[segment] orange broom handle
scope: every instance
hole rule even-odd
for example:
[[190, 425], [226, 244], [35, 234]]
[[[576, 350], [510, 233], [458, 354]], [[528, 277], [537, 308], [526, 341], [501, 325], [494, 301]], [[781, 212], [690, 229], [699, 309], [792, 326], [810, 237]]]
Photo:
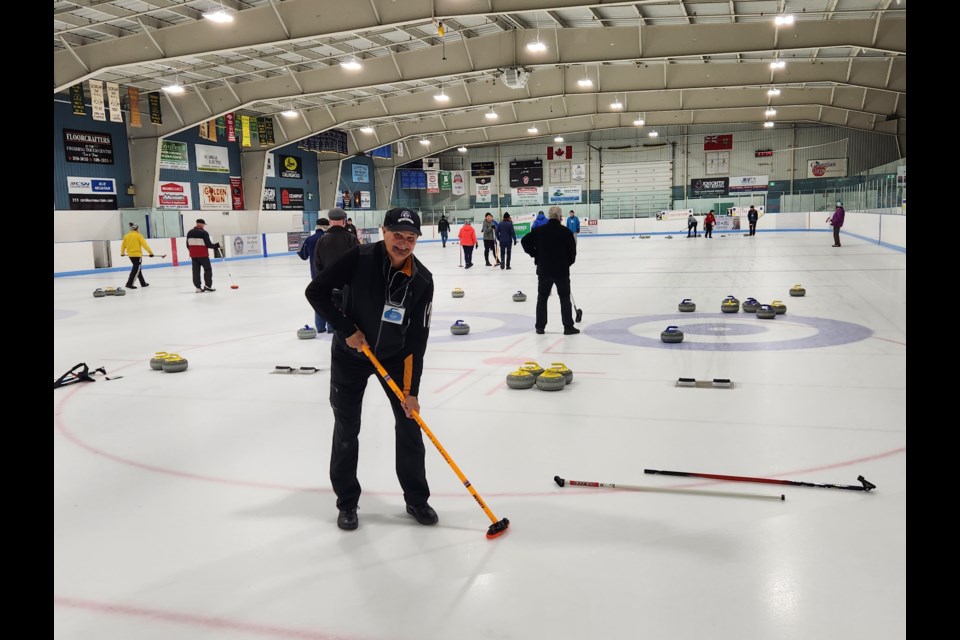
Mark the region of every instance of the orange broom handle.
[[[498, 520], [469, 481], [446, 451], [420, 416], [416, 410], [411, 412], [413, 418], [431, 441], [444, 459], [450, 466], [467, 489], [492, 522], [498, 523]], [[362, 348], [363, 353], [368, 357], [380, 375], [401, 402], [405, 400], [404, 394], [371, 351], [368, 345], [364, 344]]]

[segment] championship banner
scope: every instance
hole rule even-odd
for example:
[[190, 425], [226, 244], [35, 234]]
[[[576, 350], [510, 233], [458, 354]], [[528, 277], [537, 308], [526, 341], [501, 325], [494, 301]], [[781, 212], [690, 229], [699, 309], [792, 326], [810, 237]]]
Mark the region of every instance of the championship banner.
[[450, 171], [439, 171], [439, 186], [441, 191], [452, 191], [452, 176]]
[[477, 204], [487, 204], [491, 202], [491, 186], [489, 182], [485, 183], [481, 183], [477, 182], [475, 186], [475, 200]]
[[452, 171], [452, 194], [456, 196], [466, 195], [465, 178], [466, 171]]
[[103, 82], [96, 80], [88, 80], [91, 98], [92, 116], [94, 120], [101, 121], [106, 121], [106, 116], [104, 104]]
[[439, 171], [425, 171], [426, 179], [426, 191], [429, 193], [439, 193], [440, 190], [439, 185]]
[[121, 103], [120, 100], [119, 85], [115, 83], [107, 82], [106, 84], [109, 110], [110, 111], [110, 122], [123, 123]]
[[230, 189], [229, 185], [223, 184], [218, 184], [198, 183], [199, 195], [199, 204], [201, 210], [220, 210], [227, 209], [230, 198]]
[[70, 87], [71, 101], [74, 115], [86, 116], [86, 110], [82, 83], [78, 83]]
[[826, 178], [843, 177], [847, 176], [847, 158], [839, 159], [817, 160], [808, 161], [807, 178]]
[[142, 127], [141, 118], [141, 114], [139, 108], [139, 89], [135, 87], [128, 87], [127, 91], [130, 114], [129, 122], [129, 126], [138, 128]]
[[247, 148], [252, 146], [251, 135], [251, 117], [246, 115], [241, 115], [240, 119], [241, 127], [241, 147]]
[[198, 138], [206, 140], [211, 140], [209, 132], [210, 128], [209, 121], [202, 121], [198, 126]]
[[160, 94], [157, 92], [152, 92], [148, 94], [148, 105], [151, 123], [157, 125], [162, 125], [162, 113], [160, 101]]
[[236, 142], [235, 120], [235, 116], [233, 113], [229, 113], [224, 116], [225, 121], [225, 125], [227, 140], [229, 142]]
[[245, 207], [243, 190], [242, 185], [242, 177], [238, 177], [230, 176], [230, 186], [232, 202], [232, 210], [244, 210]]

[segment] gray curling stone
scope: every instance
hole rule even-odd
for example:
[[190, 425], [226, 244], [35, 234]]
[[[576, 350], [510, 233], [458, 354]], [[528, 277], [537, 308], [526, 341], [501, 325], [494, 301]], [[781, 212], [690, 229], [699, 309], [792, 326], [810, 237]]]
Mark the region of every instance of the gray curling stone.
[[649, 239], [652, 237], [649, 235], [639, 235], [640, 239]]
[[799, 284], [797, 284], [789, 290], [790, 296], [797, 297], [801, 297], [805, 296], [806, 289]]
[[522, 292], [518, 290], [512, 297], [513, 301], [518, 302], [522, 302], [527, 300], [527, 295]]
[[566, 385], [566, 381], [564, 376], [560, 372], [549, 369], [538, 376], [535, 383], [538, 389], [546, 391], [553, 391], [562, 390]]
[[97, 298], [104, 297], [107, 295], [105, 291], [101, 288], [97, 288], [93, 293], [93, 297]]
[[188, 361], [176, 354], [169, 354], [162, 364], [162, 370], [165, 372], [181, 372], [187, 369], [188, 365]]
[[787, 309], [785, 304], [784, 304], [779, 300], [775, 300], [771, 302], [771, 306], [777, 315], [781, 315], [785, 313]]
[[668, 235], [664, 237], [667, 239], [672, 239], [673, 237], [672, 235]]
[[681, 312], [694, 312], [696, 309], [696, 304], [689, 299], [683, 299], [678, 305], [678, 310]]
[[552, 370], [561, 373], [564, 377], [567, 384], [570, 384], [573, 380], [573, 373], [571, 369], [561, 362], [555, 362], [546, 370], [548, 371]]
[[527, 361], [519, 368], [529, 371], [535, 378], [539, 376], [544, 372], [544, 368], [537, 363], [533, 361]]
[[297, 330], [297, 337], [300, 339], [312, 339], [316, 337], [318, 333], [316, 328], [313, 328], [306, 324], [304, 327]]
[[740, 306], [739, 301], [731, 296], [729, 296], [721, 302], [721, 311], [724, 313], [738, 313]]
[[452, 334], [457, 335], [465, 335], [469, 333], [470, 329], [469, 325], [462, 320], [457, 320], [454, 324], [450, 326], [450, 330]]
[[157, 352], [154, 356], [150, 361], [150, 365], [151, 369], [156, 370], [162, 370], [162, 365], [165, 360], [169, 354], [165, 352]]
[[749, 297], [742, 303], [742, 310], [747, 313], [755, 313], [760, 304], [755, 298]]
[[121, 287], [117, 287], [114, 293], [115, 296], [125, 296], [126, 294], [126, 290]]
[[661, 341], [665, 343], [679, 343], [683, 341], [684, 335], [682, 331], [676, 326], [668, 326], [661, 334]]
[[455, 298], [463, 298], [465, 294], [463, 290], [459, 288], [455, 288], [452, 292], [452, 297]]
[[507, 375], [506, 379], [508, 387], [514, 389], [528, 389], [533, 387], [536, 383], [536, 377], [528, 370], [522, 368], [512, 372]]
[[104, 291], [106, 296], [112, 296], [116, 294], [116, 289], [112, 287], [108, 287], [104, 289]]
[[757, 308], [756, 313], [756, 317], [759, 319], [774, 319], [777, 315], [774, 309], [769, 305], [762, 304]]

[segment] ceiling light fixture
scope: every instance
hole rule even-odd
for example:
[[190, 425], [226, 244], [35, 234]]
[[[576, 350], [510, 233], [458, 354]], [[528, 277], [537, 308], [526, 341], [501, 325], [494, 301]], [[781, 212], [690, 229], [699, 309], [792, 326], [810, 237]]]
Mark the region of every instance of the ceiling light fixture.
[[292, 118], [297, 117], [298, 113], [297, 111], [291, 108], [292, 109], [288, 109], [281, 112], [281, 115], [287, 118]]
[[794, 16], [789, 14], [784, 15], [780, 15], [776, 16], [775, 21], [775, 25], [792, 25], [794, 22]]
[[619, 100], [619, 99], [614, 98], [614, 102], [610, 103], [610, 108], [614, 110], [619, 110], [623, 109], [623, 105]]
[[440, 92], [434, 95], [434, 98], [436, 101], [445, 103], [449, 101], [449, 96], [445, 94], [444, 89], [443, 82], [441, 82], [440, 88]]
[[563, 137], [558, 135], [554, 138], [554, 142], [559, 143], [565, 142]]
[[220, 3], [220, 8], [215, 10], [206, 12], [202, 14], [204, 18], [216, 23], [226, 23], [233, 22], [234, 19], [232, 14], [226, 12], [223, 6], [222, 0]]
[[765, 112], [765, 116], [769, 117], [774, 116], [775, 116], [777, 112], [775, 108], [769, 107]]
[[785, 68], [785, 62], [778, 58], [770, 63], [770, 69], [774, 70], [781, 69]]
[[171, 84], [162, 87], [162, 90], [167, 93], [177, 95], [185, 93], [185, 87], [179, 83], [179, 78], [177, 78], [175, 82]]
[[780, 90], [775, 87], [771, 87], [767, 92], [768, 97], [769, 96], [779, 96], [781, 92], [780, 91]]
[[374, 132], [374, 128], [368, 125], [360, 128], [360, 132], [361, 132], [365, 134], [370, 134]]
[[635, 126], [644, 126], [645, 122], [645, 120], [642, 116], [638, 116], [636, 120], [632, 121]]
[[654, 138], [658, 137], [659, 133], [657, 131], [653, 130], [652, 132], [651, 130], [648, 134], [649, 137]]
[[542, 52], [546, 50], [546, 45], [540, 41], [540, 29], [538, 25], [537, 30], [537, 36], [536, 40], [527, 44], [527, 49], [532, 52]]
[[465, 153], [468, 151], [467, 147], [463, 146], [461, 146], [457, 148], [457, 151], [461, 153]]
[[587, 72], [587, 67], [585, 64], [584, 69], [584, 77], [578, 81], [578, 86], [585, 89], [593, 86], [592, 80], [588, 77]]
[[426, 146], [430, 145], [430, 141], [428, 139], [424, 138], [423, 138], [419, 141], [422, 145]]
[[354, 53], [348, 58], [340, 62], [341, 66], [345, 69], [350, 70], [358, 70], [362, 68], [362, 65], [359, 61]]
[[766, 128], [773, 128], [774, 126], [774, 122], [772, 121], [766, 121], [763, 126]]
[[494, 120], [498, 118], [499, 117], [497, 113], [491, 108], [485, 115], [485, 117], [489, 120]]
[[533, 134], [534, 134], [538, 133], [538, 129], [536, 126], [532, 126], [527, 129], [528, 133]]

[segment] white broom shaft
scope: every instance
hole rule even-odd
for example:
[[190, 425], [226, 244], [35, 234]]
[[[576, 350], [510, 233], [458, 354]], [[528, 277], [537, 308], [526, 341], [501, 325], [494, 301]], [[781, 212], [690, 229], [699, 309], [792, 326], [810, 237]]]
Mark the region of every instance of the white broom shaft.
[[590, 482], [571, 480], [566, 480], [567, 484], [571, 486], [598, 488], [609, 488], [635, 491], [712, 496], [772, 500], [785, 501], [784, 494], [775, 495], [740, 492], [714, 491], [707, 490], [672, 488], [662, 488], [646, 486], [618, 484], [614, 483]]

